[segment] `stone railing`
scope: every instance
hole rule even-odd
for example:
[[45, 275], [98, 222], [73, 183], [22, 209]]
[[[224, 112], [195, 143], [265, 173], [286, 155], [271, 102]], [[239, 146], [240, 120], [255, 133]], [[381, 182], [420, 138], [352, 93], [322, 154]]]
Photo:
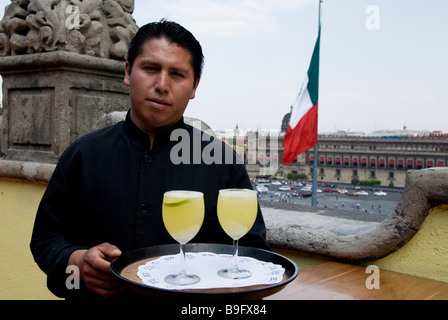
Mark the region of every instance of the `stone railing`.
[[[380, 259], [396, 251], [408, 242], [422, 227], [425, 220], [433, 207], [448, 203], [448, 168], [430, 168], [432, 169], [414, 170], [408, 171], [406, 185], [401, 199], [393, 212], [381, 222], [361, 221], [349, 221], [345, 218], [324, 217], [311, 213], [281, 210], [262, 210], [266, 221], [268, 242], [275, 248], [288, 249], [325, 257], [359, 262]], [[54, 169], [54, 164], [15, 161], [0, 159], [0, 177], [46, 183], [50, 178]]]
[[264, 212], [266, 222], [268, 230], [268, 242], [275, 247], [295, 250], [326, 257], [354, 261], [368, 261], [383, 258], [400, 248], [410, 240], [422, 227], [431, 209], [443, 204], [448, 204], [448, 168], [432, 168], [420, 170], [408, 170], [406, 183], [401, 200], [391, 214], [380, 223], [359, 223], [348, 233], [343, 231], [349, 228], [345, 219], [324, 218], [332, 220], [325, 225], [310, 224], [308, 219], [314, 219], [308, 215], [304, 218], [292, 211], [272, 212]]

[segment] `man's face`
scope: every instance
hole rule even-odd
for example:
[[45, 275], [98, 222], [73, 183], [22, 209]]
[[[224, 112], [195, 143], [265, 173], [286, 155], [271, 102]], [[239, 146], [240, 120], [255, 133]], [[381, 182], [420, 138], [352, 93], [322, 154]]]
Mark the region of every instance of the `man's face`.
[[162, 129], [170, 126], [177, 122], [182, 116], [190, 99], [194, 99], [199, 80], [195, 84], [194, 79], [194, 72], [191, 62], [192, 57], [189, 51], [163, 38], [149, 40], [143, 45], [142, 52], [136, 59], [131, 71], [128, 63], [126, 63], [126, 70], [124, 82], [130, 89], [131, 103], [131, 109], [130, 116], [134, 123], [142, 130], [149, 133], [154, 133]]

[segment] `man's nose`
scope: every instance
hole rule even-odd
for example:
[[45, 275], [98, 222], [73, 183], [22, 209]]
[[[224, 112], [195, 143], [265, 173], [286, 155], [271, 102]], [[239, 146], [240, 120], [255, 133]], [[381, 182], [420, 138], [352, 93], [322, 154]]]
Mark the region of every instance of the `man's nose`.
[[157, 79], [156, 78], [155, 89], [157, 91], [163, 93], [167, 92], [169, 89], [169, 77], [167, 72], [162, 71], [162, 72], [159, 73]]

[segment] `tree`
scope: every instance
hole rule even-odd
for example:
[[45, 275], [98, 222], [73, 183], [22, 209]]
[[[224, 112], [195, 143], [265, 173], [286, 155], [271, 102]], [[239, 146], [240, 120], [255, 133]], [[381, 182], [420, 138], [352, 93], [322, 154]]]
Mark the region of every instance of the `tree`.
[[295, 176], [295, 179], [298, 180], [303, 180], [301, 181], [306, 180], [307, 180], [310, 178], [305, 174], [299, 174]]

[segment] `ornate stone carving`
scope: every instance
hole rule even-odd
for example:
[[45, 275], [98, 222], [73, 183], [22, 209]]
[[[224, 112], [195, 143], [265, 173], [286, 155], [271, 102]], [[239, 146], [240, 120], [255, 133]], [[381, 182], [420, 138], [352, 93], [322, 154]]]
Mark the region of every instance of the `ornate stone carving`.
[[0, 23], [0, 56], [16, 55], [33, 53], [50, 52], [59, 50], [118, 60], [124, 60], [131, 40], [138, 28], [132, 16], [134, 5], [134, 0], [11, 0], [11, 4], [5, 8], [5, 14]]

